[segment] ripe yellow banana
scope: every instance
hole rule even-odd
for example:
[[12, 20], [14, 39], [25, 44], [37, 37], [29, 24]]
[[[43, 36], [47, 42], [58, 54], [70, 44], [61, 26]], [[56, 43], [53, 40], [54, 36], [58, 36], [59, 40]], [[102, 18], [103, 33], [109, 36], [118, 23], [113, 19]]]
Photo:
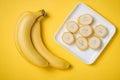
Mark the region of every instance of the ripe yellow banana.
[[38, 22], [37, 20], [33, 27], [31, 31], [31, 36], [33, 44], [36, 49], [40, 54], [41, 55], [50, 63], [50, 66], [60, 69], [65, 69], [69, 68], [70, 64], [64, 60], [60, 58], [59, 58], [54, 55], [47, 49], [42, 40], [41, 28], [40, 21], [42, 19], [38, 19]]
[[36, 20], [40, 17], [44, 16], [44, 12], [45, 14], [44, 10], [41, 10], [41, 11], [34, 13], [30, 12], [26, 12], [21, 15], [17, 22], [15, 32], [15, 42], [16, 46], [22, 55], [29, 61], [33, 64], [38, 66], [41, 67], [46, 67], [48, 66], [48, 62], [41, 56], [39, 54], [35, 48], [34, 47], [32, 43], [30, 35], [31, 29]]

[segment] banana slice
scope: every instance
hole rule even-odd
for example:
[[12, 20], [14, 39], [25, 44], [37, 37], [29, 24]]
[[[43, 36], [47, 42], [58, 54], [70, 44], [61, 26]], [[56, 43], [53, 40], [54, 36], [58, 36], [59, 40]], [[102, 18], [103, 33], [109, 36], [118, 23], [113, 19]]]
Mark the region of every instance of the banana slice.
[[79, 33], [84, 37], [89, 37], [92, 33], [93, 32], [92, 28], [88, 25], [86, 25], [82, 26], [79, 30]]
[[94, 32], [95, 30], [95, 35], [99, 37], [105, 37], [107, 34], [107, 29], [102, 25], [98, 25], [96, 26]]
[[85, 25], [87, 24], [91, 24], [93, 21], [93, 17], [90, 15], [88, 14], [85, 14], [81, 15], [78, 19], [78, 23]]
[[88, 43], [90, 48], [94, 49], [98, 49], [101, 45], [101, 40], [98, 38], [94, 36], [88, 39], [89, 40]]
[[82, 37], [78, 37], [76, 40], [76, 46], [81, 50], [86, 50], [88, 47], [88, 43], [86, 38]]
[[63, 41], [67, 44], [72, 44], [75, 40], [73, 34], [70, 32], [64, 32], [62, 37]]
[[70, 21], [67, 23], [67, 27], [66, 27], [68, 31], [74, 33], [78, 31], [78, 24], [74, 21]]

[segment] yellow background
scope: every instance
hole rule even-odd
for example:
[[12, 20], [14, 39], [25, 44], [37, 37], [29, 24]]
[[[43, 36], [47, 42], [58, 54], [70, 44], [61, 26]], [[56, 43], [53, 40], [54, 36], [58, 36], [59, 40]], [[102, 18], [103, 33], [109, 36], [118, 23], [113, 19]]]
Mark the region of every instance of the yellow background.
[[[120, 0], [0, 0], [0, 80], [120, 80]], [[110, 21], [116, 26], [117, 30], [116, 34], [115, 35], [103, 52], [94, 64], [90, 65], [87, 65], [82, 62], [77, 58], [71, 54], [61, 46], [55, 42], [54, 37], [55, 34], [57, 30], [67, 15], [68, 15], [78, 2], [84, 2], [102, 15]], [[72, 66], [72, 68], [68, 70], [58, 70], [49, 68], [45, 69], [36, 67], [27, 62], [18, 52], [18, 51], [15, 46], [14, 41], [14, 37], [13, 35], [16, 22], [20, 14], [25, 11], [36, 11], [41, 9], [44, 8], [48, 14], [48, 16], [43, 23], [43, 38], [47, 46], [54, 54], [63, 58], [70, 62]]]

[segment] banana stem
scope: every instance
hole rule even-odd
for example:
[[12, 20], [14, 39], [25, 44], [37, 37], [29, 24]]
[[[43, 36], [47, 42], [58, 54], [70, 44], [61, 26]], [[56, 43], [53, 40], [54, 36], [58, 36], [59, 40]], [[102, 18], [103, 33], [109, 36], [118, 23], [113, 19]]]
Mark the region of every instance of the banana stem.
[[43, 14], [43, 16], [47, 16], [47, 15], [44, 9], [41, 10]]

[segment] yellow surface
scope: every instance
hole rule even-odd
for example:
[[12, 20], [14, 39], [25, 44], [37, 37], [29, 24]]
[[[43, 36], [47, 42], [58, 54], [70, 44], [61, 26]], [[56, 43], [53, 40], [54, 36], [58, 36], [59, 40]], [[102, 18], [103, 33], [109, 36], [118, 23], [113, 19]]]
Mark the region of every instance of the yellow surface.
[[[120, 0], [0, 0], [0, 80], [120, 80], [120, 29]], [[115, 25], [117, 29], [117, 33], [116, 34], [111, 41], [102, 54], [93, 65], [87, 65], [82, 62], [54, 41], [54, 35], [57, 30], [65, 18], [78, 2], [84, 2], [102, 15], [110, 21]], [[13, 37], [15, 25], [18, 18], [21, 13], [25, 11], [36, 11], [41, 9], [44, 8], [48, 14], [48, 17], [44, 20], [43, 25], [43, 34], [45, 43], [47, 46], [54, 54], [59, 56], [65, 59], [71, 63], [72, 67], [71, 69], [67, 70], [58, 70], [49, 68], [45, 69], [36, 67], [28, 63], [18, 52], [15, 46]]]

